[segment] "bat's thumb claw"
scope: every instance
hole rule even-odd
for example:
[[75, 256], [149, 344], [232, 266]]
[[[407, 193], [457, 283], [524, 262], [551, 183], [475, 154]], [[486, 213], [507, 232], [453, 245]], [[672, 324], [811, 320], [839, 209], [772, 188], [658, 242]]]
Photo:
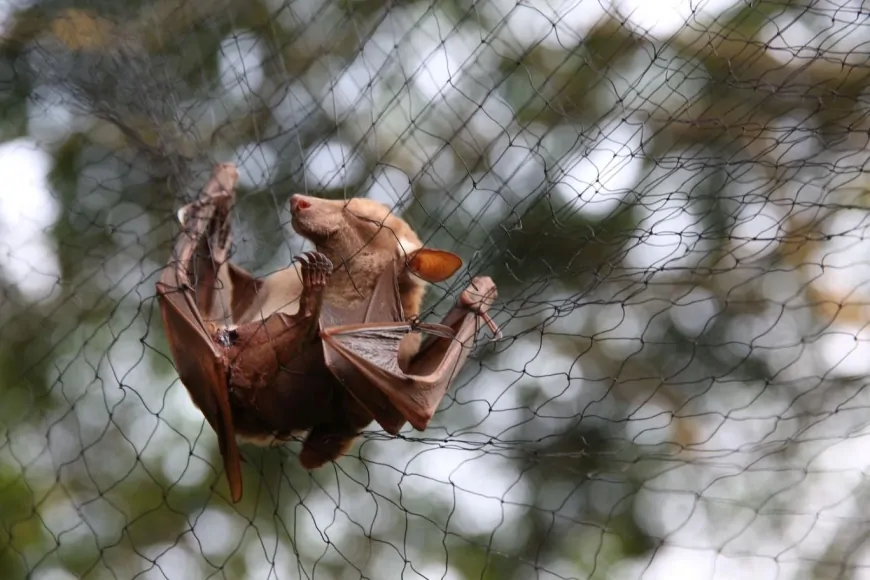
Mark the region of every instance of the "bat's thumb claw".
[[493, 334], [494, 340], [501, 340], [503, 336], [501, 330], [495, 322], [487, 313], [483, 312], [481, 315]]
[[502, 336], [501, 332], [497, 325], [488, 314], [489, 309], [498, 295], [496, 286], [491, 278], [486, 276], [480, 276], [472, 279], [470, 286], [464, 290], [460, 296], [460, 301], [463, 305], [479, 315], [486, 322], [496, 339], [500, 339]]

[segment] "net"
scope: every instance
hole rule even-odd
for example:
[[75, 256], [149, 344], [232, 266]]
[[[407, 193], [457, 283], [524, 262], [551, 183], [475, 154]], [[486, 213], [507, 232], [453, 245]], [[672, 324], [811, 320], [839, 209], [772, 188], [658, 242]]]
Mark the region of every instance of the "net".
[[[0, 569], [4, 578], [435, 578], [446, 579], [868, 578], [868, 376], [870, 372], [867, 143], [870, 132], [870, 12], [857, 0], [658, 0], [393, 0], [200, 0], [104, 1], [10, 0], [4, 4], [0, 61], [0, 498]], [[299, 442], [268, 449], [243, 445], [245, 496], [237, 505], [230, 501], [215, 435], [180, 383], [169, 352], [154, 288], [179, 229], [175, 211], [196, 196], [214, 164], [226, 160], [239, 166], [232, 260], [261, 277], [285, 267], [310, 245], [290, 228], [288, 197], [298, 191], [336, 199], [362, 195], [387, 204], [412, 225], [427, 245], [458, 253], [465, 264], [457, 276], [429, 288], [422, 319], [437, 323], [476, 274], [492, 276], [500, 293], [491, 313], [504, 333], [499, 341], [481, 331], [474, 352], [424, 433], [407, 426], [394, 438], [372, 423], [348, 455], [309, 474], [298, 465]]]

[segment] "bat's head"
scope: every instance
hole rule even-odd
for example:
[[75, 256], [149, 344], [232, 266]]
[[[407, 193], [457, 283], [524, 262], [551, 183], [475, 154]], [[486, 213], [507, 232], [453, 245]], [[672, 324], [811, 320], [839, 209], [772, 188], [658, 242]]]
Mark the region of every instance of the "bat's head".
[[314, 243], [320, 249], [335, 249], [346, 255], [364, 250], [369, 251], [385, 251], [395, 248], [397, 244], [403, 243], [419, 247], [422, 245], [417, 235], [404, 220], [392, 214], [385, 205], [363, 198], [352, 198], [348, 200], [331, 200], [297, 194], [293, 194], [289, 200], [294, 230]]
[[420, 238], [407, 222], [394, 214], [383, 204], [364, 198], [352, 198], [348, 200], [331, 200], [295, 194], [290, 197], [290, 206], [294, 230], [314, 243], [318, 250], [335, 262], [345, 261], [356, 262], [360, 268], [381, 269], [388, 261], [397, 259], [407, 265], [400, 275], [400, 286], [410, 284], [422, 287], [428, 282], [440, 282], [452, 276], [462, 265], [461, 259], [453, 253], [423, 247]]

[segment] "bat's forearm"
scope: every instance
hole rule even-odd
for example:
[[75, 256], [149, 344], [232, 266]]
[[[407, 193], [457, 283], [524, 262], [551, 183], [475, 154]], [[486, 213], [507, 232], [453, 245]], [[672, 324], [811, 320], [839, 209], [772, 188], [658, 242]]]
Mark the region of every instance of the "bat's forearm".
[[466, 310], [455, 306], [441, 322], [441, 324], [453, 330], [454, 336], [450, 338], [438, 335], [428, 334], [422, 343], [419, 351], [414, 358], [416, 360], [421, 358], [425, 353], [438, 345], [443, 347], [437, 350], [442, 350], [454, 342], [458, 340], [462, 341], [459, 335], [460, 330], [469, 326], [479, 329], [479, 325], [475, 325], [475, 314]]
[[224, 209], [221, 213], [227, 214], [234, 199], [234, 192], [238, 177], [238, 173], [234, 165], [229, 163], [216, 164], [213, 169], [211, 178], [202, 189], [198, 199], [186, 205], [179, 210], [177, 216], [179, 221], [191, 238], [197, 239], [204, 235], [218, 208]]

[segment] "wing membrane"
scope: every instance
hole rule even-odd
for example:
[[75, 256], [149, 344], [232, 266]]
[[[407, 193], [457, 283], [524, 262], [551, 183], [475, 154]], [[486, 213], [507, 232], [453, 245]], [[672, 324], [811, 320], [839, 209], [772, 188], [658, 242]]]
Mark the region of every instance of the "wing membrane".
[[[371, 300], [359, 307], [353, 316], [333, 315], [334, 320], [355, 321], [321, 330], [327, 366], [388, 433], [396, 434], [407, 420], [417, 430], [425, 429], [453, 379], [465, 363], [480, 324], [480, 316], [466, 307], [457, 304], [440, 324], [414, 324], [403, 320], [395, 270], [389, 267], [381, 277]], [[412, 330], [420, 330], [433, 337], [412, 360], [406, 372], [398, 364], [400, 342]]]
[[[178, 214], [186, 231], [180, 234], [173, 252], [174, 259], [165, 267], [156, 286], [156, 290], [168, 343], [181, 381], [192, 399], [216, 433], [233, 501], [239, 501], [242, 493], [240, 457], [236, 441], [227, 388], [227, 361], [212, 339], [201, 312], [221, 318], [216, 309], [226, 289], [219, 281], [220, 271], [226, 261], [226, 252], [229, 242], [229, 233], [226, 221], [237, 176], [234, 165], [223, 164], [216, 166], [199, 199], [183, 208]], [[195, 286], [191, 283], [189, 268], [199, 269], [205, 283]]]

